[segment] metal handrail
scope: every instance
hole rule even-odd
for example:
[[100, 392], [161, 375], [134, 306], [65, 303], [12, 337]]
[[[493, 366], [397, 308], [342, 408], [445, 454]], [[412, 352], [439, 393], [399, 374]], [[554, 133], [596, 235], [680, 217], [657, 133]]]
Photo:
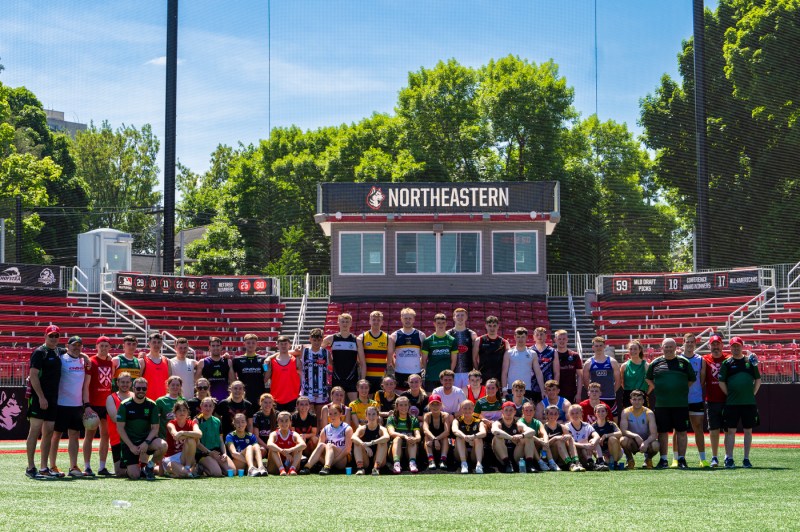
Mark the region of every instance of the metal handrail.
[[[76, 265], [72, 267], [72, 280], [77, 286], [81, 288], [84, 293], [85, 292], [87, 303], [89, 299], [89, 288], [88, 290], [89, 279], [88, 275], [84, 272]], [[85, 285], [79, 280], [78, 273], [85, 279], [86, 283]]]
[[300, 332], [303, 330], [309, 295], [310, 287], [310, 278], [307, 272], [305, 279], [305, 289], [298, 315], [296, 331], [292, 343], [293, 349], [298, 349], [300, 346]]
[[568, 300], [568, 308], [572, 326], [573, 336], [576, 340], [576, 346], [578, 354], [582, 357], [582, 343], [581, 343], [577, 325], [577, 319], [575, 311], [571, 288], [570, 275], [568, 271], [566, 276]]
[[699, 340], [708, 333], [708, 338], [701, 344], [696, 348], [698, 352], [706, 348], [709, 344], [710, 337], [716, 332], [713, 327], [708, 327], [699, 333], [695, 335], [695, 340]]
[[[774, 301], [777, 305], [777, 290], [774, 285], [766, 288], [760, 293], [738, 307], [737, 309], [730, 313], [726, 321], [726, 331], [730, 334], [732, 328], [738, 326], [746, 319], [751, 317], [757, 313], [759, 318], [761, 318], [761, 311], [769, 302]], [[749, 312], [745, 313], [753, 303], [757, 306]], [[771, 291], [774, 293], [770, 298], [766, 295]], [[741, 317], [737, 319], [736, 315], [741, 312]]]
[[[787, 301], [791, 302], [792, 294], [791, 290], [792, 286], [800, 281], [800, 261], [787, 273]], [[792, 280], [792, 273], [796, 271], [797, 269], [798, 271], [797, 275]]]
[[[115, 316], [126, 321], [139, 330], [147, 337], [149, 334], [149, 325], [146, 317], [128, 305], [108, 291], [103, 288], [100, 295], [100, 301], [101, 305], [104, 305], [114, 312]], [[122, 307], [126, 311], [142, 321], [142, 326], [134, 320], [126, 316], [120, 311], [118, 307]], [[113, 306], [104, 300], [102, 296], [107, 296], [110, 300], [114, 302]]]

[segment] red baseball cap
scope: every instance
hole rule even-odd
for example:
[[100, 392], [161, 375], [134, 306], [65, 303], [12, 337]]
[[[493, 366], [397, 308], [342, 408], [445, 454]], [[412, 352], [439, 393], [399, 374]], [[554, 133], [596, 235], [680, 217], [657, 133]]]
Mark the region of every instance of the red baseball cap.
[[738, 336], [737, 336], [730, 338], [729, 345], [732, 345], [737, 344], [743, 346], [744, 342], [742, 338]]
[[429, 399], [429, 403], [437, 402], [442, 403], [442, 399], [440, 395], [438, 394], [432, 394]]
[[102, 342], [106, 342], [110, 343], [110, 338], [106, 336], [99, 336], [96, 341], [96, 345]]
[[709, 340], [709, 343], [712, 343], [716, 341], [719, 342], [723, 342], [723, 338], [719, 335], [717, 334], [715, 334], [711, 336]]
[[60, 330], [58, 326], [54, 325], [50, 325], [45, 329], [44, 334], [47, 335], [54, 333], [60, 333]]
[[502, 405], [502, 409], [504, 409], [507, 407], [512, 407], [516, 409], [517, 408], [516, 404], [511, 401], [505, 401]]

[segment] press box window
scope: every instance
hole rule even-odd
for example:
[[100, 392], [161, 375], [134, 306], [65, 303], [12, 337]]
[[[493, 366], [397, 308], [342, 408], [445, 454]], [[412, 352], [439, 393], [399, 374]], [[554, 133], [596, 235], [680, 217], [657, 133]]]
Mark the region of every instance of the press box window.
[[384, 274], [384, 235], [380, 233], [340, 233], [340, 274]]
[[536, 231], [531, 232], [493, 232], [493, 273], [536, 273], [538, 269], [537, 245], [538, 235]]

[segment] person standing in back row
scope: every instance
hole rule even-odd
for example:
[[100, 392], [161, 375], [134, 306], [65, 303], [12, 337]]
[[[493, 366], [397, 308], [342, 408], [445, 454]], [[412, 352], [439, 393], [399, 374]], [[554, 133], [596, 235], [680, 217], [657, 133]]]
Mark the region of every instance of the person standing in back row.
[[[28, 408], [27, 415], [30, 425], [26, 444], [27, 464], [26, 475], [31, 479], [46, 478], [56, 478], [60, 476], [57, 472], [51, 472], [47, 466], [54, 425], [56, 419], [59, 384], [61, 376], [61, 359], [60, 355], [64, 353], [64, 349], [58, 346], [59, 342], [60, 330], [56, 325], [50, 325], [44, 331], [44, 344], [36, 348], [31, 355], [29, 376], [31, 389], [31, 394], [28, 400]], [[35, 464], [35, 450], [41, 435], [41, 469], [37, 471]]]
[[139, 364], [142, 369], [140, 375], [148, 381], [147, 391], [147, 398], [155, 402], [159, 398], [167, 394], [167, 389], [166, 381], [171, 375], [171, 366], [168, 360], [162, 356], [161, 351], [163, 343], [163, 337], [159, 332], [154, 332], [149, 335], [148, 341], [149, 349], [148, 353], [139, 358]]
[[391, 364], [395, 367], [395, 379], [398, 391], [404, 391], [408, 389], [408, 378], [413, 374], [421, 374], [422, 368], [426, 366], [428, 360], [421, 352], [426, 335], [414, 327], [416, 312], [410, 308], [403, 308], [400, 314], [403, 327], [390, 335], [390, 343], [393, 347]]
[[468, 314], [465, 308], [456, 308], [453, 313], [454, 327], [446, 332], [455, 339], [457, 351], [451, 358], [451, 369], [455, 374], [454, 386], [464, 389], [469, 385], [469, 381], [468, 377], [470, 370], [474, 369], [473, 362], [476, 355], [477, 343], [478, 338], [477, 334], [466, 326]]
[[731, 469], [735, 467], [733, 456], [737, 426], [740, 420], [744, 431], [744, 454], [742, 466], [746, 468], [752, 467], [749, 457], [752, 440], [752, 431], [759, 423], [759, 414], [755, 397], [761, 385], [761, 378], [756, 356], [752, 353], [744, 353], [744, 344], [741, 337], [732, 337], [729, 343], [732, 355], [722, 363], [719, 375], [719, 384], [721, 389], [726, 395], [726, 401], [724, 411], [724, 424], [727, 428], [727, 435], [725, 439], [726, 456], [725, 461], [725, 468]]
[[371, 394], [380, 390], [383, 379], [386, 375], [388, 359], [388, 353], [395, 351], [390, 343], [389, 335], [381, 329], [383, 321], [383, 313], [377, 310], [371, 312], [369, 317], [370, 329], [357, 337], [357, 344], [359, 360], [364, 360], [366, 371], [366, 378], [370, 385]]
[[543, 327], [537, 327], [534, 331], [534, 345], [530, 348], [538, 357], [540, 368], [542, 374], [540, 382], [535, 374], [532, 378], [532, 383], [533, 401], [537, 404], [541, 401], [544, 391], [544, 383], [550, 380], [560, 381], [560, 369], [559, 358], [554, 348], [546, 343], [547, 337], [547, 330]]
[[352, 322], [352, 316], [348, 313], [342, 313], [338, 317], [339, 332], [333, 335], [329, 335], [323, 339], [322, 347], [330, 350], [333, 366], [332, 387], [339, 386], [345, 390], [349, 402], [355, 400], [358, 395], [357, 390], [357, 382], [366, 375], [366, 366], [364, 356], [359, 352], [356, 336], [351, 332]]
[[430, 392], [439, 385], [438, 376], [443, 370], [451, 368], [453, 357], [458, 354], [458, 347], [453, 337], [446, 332], [447, 319], [444, 313], [437, 313], [434, 317], [434, 323], [435, 329], [433, 333], [426, 338], [422, 345], [422, 352], [423, 356], [426, 360], [425, 373], [425, 383], [424, 387], [427, 392]]
[[258, 405], [261, 395], [266, 392], [264, 373], [264, 357], [257, 354], [258, 337], [256, 334], [251, 333], [244, 335], [244, 340], [245, 354], [234, 358], [228, 379], [232, 382], [237, 380], [243, 383], [245, 387], [245, 395], [247, 400], [254, 405]]
[[[99, 468], [98, 475], [103, 476], [112, 476], [111, 472], [107, 470], [106, 464], [109, 448], [109, 437], [106, 406], [107, 400], [112, 391], [112, 360], [109, 354], [111, 345], [109, 337], [101, 336], [96, 341], [97, 354], [89, 358], [90, 363], [86, 378], [86, 386], [88, 390], [88, 397], [91, 410], [98, 414], [100, 421], [98, 428], [100, 433], [99, 452]], [[90, 463], [92, 451], [92, 442], [97, 429], [86, 429], [83, 443], [84, 473], [91, 473]]]
[[182, 381], [182, 396], [185, 398], [191, 398], [194, 392], [195, 374], [196, 372], [197, 360], [188, 358], [189, 344], [186, 338], [180, 337], [175, 340], [174, 348], [176, 352], [176, 356], [169, 360], [171, 367], [171, 375], [176, 375], [181, 377]]
[[592, 341], [592, 348], [594, 353], [590, 360], [583, 367], [583, 384], [588, 388], [589, 383], [595, 382], [601, 385], [601, 389], [600, 400], [609, 406], [611, 410], [612, 417], [617, 417], [618, 413], [616, 393], [620, 386], [620, 367], [617, 360], [606, 355], [605, 350], [605, 341], [603, 337], [597, 336]]
[[194, 381], [204, 378], [208, 381], [210, 389], [210, 395], [218, 402], [225, 399], [228, 395], [228, 391], [230, 374], [230, 361], [226, 358], [222, 356], [222, 340], [218, 337], [210, 337], [209, 342], [209, 356], [199, 361], [196, 366]]
[[485, 325], [487, 333], [479, 337], [477, 347], [474, 351], [474, 357], [473, 361], [474, 367], [481, 372], [482, 381], [484, 383], [493, 378], [502, 381], [502, 367], [505, 354], [510, 348], [508, 341], [498, 334], [499, 328], [499, 321], [497, 317], [493, 315], [488, 315], [485, 320]]
[[138, 342], [135, 336], [131, 335], [127, 335], [123, 337], [123, 352], [112, 359], [112, 371], [113, 377], [112, 386], [112, 390], [117, 391], [116, 381], [120, 373], [124, 372], [128, 373], [133, 380], [141, 376], [141, 371], [140, 360], [136, 353], [137, 346]]

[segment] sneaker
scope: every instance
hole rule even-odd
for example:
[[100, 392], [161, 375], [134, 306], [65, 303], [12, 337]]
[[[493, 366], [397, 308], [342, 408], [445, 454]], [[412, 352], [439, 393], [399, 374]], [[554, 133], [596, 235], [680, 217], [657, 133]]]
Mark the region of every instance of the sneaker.
[[514, 473], [514, 468], [511, 462], [508, 462], [505, 467], [505, 473]]
[[462, 464], [461, 469], [461, 474], [468, 474], [469, 472], [469, 470], [468, 465], [464, 464]]
[[484, 473], [484, 469], [482, 464], [477, 464], [475, 468], [475, 474], [482, 474]]
[[552, 471], [557, 472], [561, 470], [557, 464], [553, 459], [549, 459], [548, 462], [548, 466], [550, 471]]
[[379, 468], [376, 467], [372, 469], [371, 475], [374, 476], [380, 476], [380, 473]]
[[146, 480], [151, 480], [149, 481], [155, 480], [155, 475], [154, 466], [153, 466], [148, 463], [144, 469], [144, 473]]
[[75, 478], [82, 477], [85, 475], [84, 474], [79, 468], [75, 467], [71, 467], [69, 471], [69, 476]]
[[400, 474], [402, 470], [401, 467], [401, 463], [399, 462], [395, 462], [392, 470], [394, 474]]
[[255, 477], [259, 476], [258, 469], [254, 466], [252, 466], [248, 469], [247, 476], [251, 477]]
[[716, 468], [719, 467], [719, 461], [717, 457], [712, 457], [710, 464], [711, 469], [712, 468]]
[[324, 476], [326, 476], [330, 474], [330, 468], [326, 467], [324, 467], [319, 471], [319, 475]]
[[650, 470], [654, 469], [654, 464], [653, 466], [652, 458], [647, 458], [645, 461], [644, 465], [644, 469], [648, 469]]
[[99, 476], [110, 477], [115, 476], [106, 468], [102, 468], [104, 469], [99, 470], [97, 474]]
[[25, 473], [27, 477], [31, 479], [35, 479], [40, 476], [38, 471], [36, 467], [31, 468], [27, 469]]
[[45, 468], [44, 470], [40, 470], [40, 474], [43, 474], [52, 478], [64, 478], [66, 475], [62, 472], [55, 466], [49, 468]]
[[666, 459], [660, 459], [658, 463], [655, 467], [655, 469], [665, 469], [669, 468], [670, 464], [669, 463]]
[[699, 465], [700, 468], [705, 469], [710, 468], [711, 466], [708, 460], [700, 460]]
[[366, 474], [364, 469], [362, 468], [363, 469], [358, 469], [355, 474], [355, 475], [359, 476], [360, 475], [362, 476]]
[[416, 474], [419, 471], [415, 461], [410, 461], [409, 465], [409, 469], [412, 474]]
[[83, 476], [86, 477], [95, 477], [95, 474], [91, 468], [86, 468], [83, 472]]
[[678, 459], [673, 459], [673, 460], [668, 468], [675, 469], [679, 467], [679, 463]]
[[609, 471], [610, 467], [603, 462], [598, 462], [595, 466], [594, 471], [601, 472], [605, 472]]
[[742, 467], [747, 468], [751, 468], [753, 467], [751, 462], [750, 462], [749, 458], [744, 458], [742, 462]]
[[614, 461], [612, 460], [608, 462], [608, 469], [611, 471], [613, 471], [617, 469], [617, 463]]
[[539, 459], [536, 463], [538, 466], [539, 470], [545, 472], [545, 471], [549, 471], [550, 469], [546, 461]]
[[445, 460], [444, 459], [440, 462], [439, 467], [439, 469], [444, 471], [447, 470], [447, 465]]
[[308, 467], [304, 467], [299, 471], [299, 475], [309, 475], [311, 471], [310, 470]]
[[289, 470], [288, 475], [291, 476], [297, 476], [298, 474], [298, 473], [294, 467], [291, 467]]
[[428, 464], [428, 468], [426, 468], [430, 471], [436, 470], [437, 468], [437, 466], [435, 460], [430, 460]]
[[733, 459], [734, 458], [726, 458], [724, 462], [724, 467], [727, 469], [734, 469], [735, 467], [735, 463]]
[[570, 465], [569, 470], [571, 472], [584, 472], [587, 470], [581, 466], [580, 463], [576, 462], [572, 462]]
[[682, 470], [684, 470], [689, 469], [685, 458], [679, 458], [678, 461], [678, 468]]
[[279, 476], [288, 476], [288, 474], [285, 469], [281, 469], [279, 472]]
[[593, 459], [588, 459], [586, 463], [585, 469], [588, 471], [595, 471], [595, 463]]
[[258, 468], [258, 472], [259, 476], [265, 477], [263, 476], [268, 476], [268, 472], [266, 468], [263, 466], [262, 466]]

